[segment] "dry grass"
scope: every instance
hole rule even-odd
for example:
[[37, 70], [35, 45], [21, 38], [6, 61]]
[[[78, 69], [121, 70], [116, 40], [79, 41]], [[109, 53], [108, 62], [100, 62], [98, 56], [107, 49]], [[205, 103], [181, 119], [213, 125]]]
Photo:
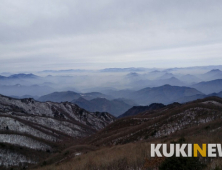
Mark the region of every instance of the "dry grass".
[[[196, 143], [200, 144], [205, 143], [222, 143], [222, 129], [221, 109], [216, 106], [211, 106], [199, 104], [198, 104], [199, 101], [182, 106], [178, 108], [174, 108], [163, 113], [163, 112], [156, 113], [154, 116], [163, 114], [163, 117], [152, 120], [144, 119], [143, 120], [128, 118], [118, 120], [96, 134], [90, 137], [85, 139], [82, 143], [91, 147], [93, 143], [95, 148], [87, 151], [87, 153], [82, 150], [76, 150], [76, 146], [67, 149], [60, 154], [60, 157], [63, 161], [51, 164], [52, 162], [46, 160], [46, 164], [50, 164], [38, 168], [35, 170], [151, 170], [158, 169], [158, 167], [164, 159], [150, 159], [150, 143], [162, 143], [179, 142], [181, 137], [185, 138], [184, 143]], [[156, 138], [151, 135], [153, 129], [146, 131], [147, 127], [157, 122], [163, 124], [169, 123], [164, 121], [169, 117], [193, 107], [198, 107], [209, 108], [214, 115], [208, 115], [211, 116], [219, 115], [216, 119], [206, 123], [189, 125], [180, 130], [168, 135]], [[222, 170], [222, 158], [200, 158], [201, 162], [207, 165], [206, 170]], [[126, 140], [118, 143], [121, 145], [109, 146], [114, 144], [112, 141], [121, 137], [125, 137], [127, 134]], [[201, 110], [198, 114], [198, 118], [207, 115]], [[79, 156], [73, 155], [77, 152], [82, 152], [83, 154]], [[145, 115], [144, 118], [152, 118], [153, 115]], [[142, 138], [148, 133], [149, 138]], [[131, 137], [134, 134], [135, 139]], [[176, 117], [175, 121], [180, 118]], [[68, 151], [69, 155], [65, 155]], [[106, 145], [106, 148], [101, 146]], [[141, 139], [147, 141], [140, 141]], [[142, 132], [140, 133], [134, 133], [136, 132]]]
[[68, 170], [66, 169], [73, 170], [92, 170], [97, 169], [106, 170], [115, 170], [134, 169], [141, 169], [144, 165], [145, 160], [150, 154], [150, 144], [148, 143], [143, 142], [139, 142], [137, 143], [133, 143], [122, 145], [115, 146], [108, 148], [102, 148], [96, 151], [90, 152], [87, 153], [67, 160], [59, 164], [55, 164], [39, 168], [36, 170]]
[[[150, 159], [150, 143], [146, 142], [137, 142], [135, 143], [131, 143], [123, 145], [119, 145], [110, 147], [105, 147], [94, 151], [90, 151], [79, 156], [67, 157], [67, 159], [60, 163], [55, 163], [51, 165], [48, 165], [37, 168], [36, 170], [151, 170], [158, 169], [158, 167], [164, 159]], [[206, 132], [199, 135], [185, 136], [185, 143], [200, 143], [198, 144], [207, 143], [222, 143], [222, 132], [220, 130], [213, 132]], [[220, 170], [219, 166], [222, 167], [222, 158], [207, 158], [203, 159], [202, 157], [201, 161], [208, 165], [205, 170]], [[179, 137], [175, 138], [171, 138], [164, 141], [164, 143], [168, 143], [174, 141], [178, 141]], [[163, 143], [163, 138], [153, 142], [156, 143]]]

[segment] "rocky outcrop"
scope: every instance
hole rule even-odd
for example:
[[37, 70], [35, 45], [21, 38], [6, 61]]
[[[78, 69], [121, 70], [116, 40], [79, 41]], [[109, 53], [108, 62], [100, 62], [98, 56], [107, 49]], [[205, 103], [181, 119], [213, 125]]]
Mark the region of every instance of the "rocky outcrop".
[[[103, 128], [115, 120], [113, 116], [108, 113], [93, 113], [85, 110], [72, 103], [66, 102], [61, 103], [47, 102], [39, 102], [30, 98], [24, 99], [15, 99], [0, 95], [0, 150], [2, 150], [0, 157], [0, 165], [7, 166], [15, 166], [19, 164], [25, 165], [30, 163], [34, 163], [40, 161], [41, 157], [45, 157], [52, 152], [55, 152], [61, 146], [63, 141], [75, 141], [92, 134]], [[43, 156], [38, 157], [38, 152], [44, 152]], [[31, 153], [37, 155], [36, 157], [29, 156]], [[15, 161], [11, 161], [10, 157], [16, 158]]]

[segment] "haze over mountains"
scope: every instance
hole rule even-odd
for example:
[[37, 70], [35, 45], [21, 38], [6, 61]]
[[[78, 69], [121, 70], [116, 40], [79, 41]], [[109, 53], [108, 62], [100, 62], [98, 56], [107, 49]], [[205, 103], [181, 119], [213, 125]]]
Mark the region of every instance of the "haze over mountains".
[[169, 104], [173, 102], [178, 102], [182, 103], [211, 95], [221, 96], [213, 93], [220, 93], [222, 90], [222, 66], [206, 66], [204, 67], [176, 68], [165, 69], [133, 68], [109, 68], [101, 70], [49, 70], [35, 73], [23, 74], [25, 73], [15, 74], [4, 73], [0, 78], [0, 94], [20, 98], [30, 97], [42, 101], [63, 102], [67, 101], [75, 103], [90, 111], [103, 111], [108, 112], [116, 116], [122, 114], [132, 107], [140, 105], [146, 106], [152, 103], [156, 103]]
[[48, 70], [35, 73], [23, 74], [25, 73], [15, 74], [3, 73], [0, 77], [0, 94], [11, 96], [15, 98], [34, 98], [40, 101], [44, 101], [63, 102], [68, 101], [79, 105], [89, 111], [95, 111], [108, 112], [118, 117], [132, 107], [141, 105], [146, 106], [152, 103], [156, 103], [169, 104], [173, 102], [178, 102], [182, 103], [213, 95], [220, 96], [219, 94], [222, 90], [222, 66], [206, 66], [204, 67], [173, 68], [165, 69], [159, 69], [155, 68], [151, 69], [147, 68], [109, 68], [101, 70]]
[[[76, 93], [71, 91], [61, 92], [55, 92], [48, 95], [43, 96], [36, 100], [43, 101], [63, 102], [68, 101], [76, 104], [85, 109], [89, 111], [93, 111], [108, 112], [114, 115], [114, 116], [118, 116], [126, 111], [132, 107], [138, 105], [148, 105], [152, 103], [158, 103], [169, 104], [175, 102], [180, 102], [182, 103], [194, 100], [200, 98], [206, 97], [206, 95], [199, 91], [193, 88], [187, 87], [172, 86], [168, 85], [163, 86], [150, 88], [146, 88], [136, 91], [112, 91], [107, 93], [107, 95], [100, 93], [92, 92], [94, 93]], [[114, 100], [116, 92], [117, 94]]]
[[[139, 68], [115, 69], [108, 69], [88, 72], [85, 70], [54, 71], [46, 71], [53, 75], [44, 75], [45, 71], [38, 74], [20, 74], [4, 75], [0, 76], [0, 97], [0, 151], [5, 159], [1, 159], [1, 164], [6, 167], [17, 166], [27, 166], [30, 164], [36, 164], [50, 157], [52, 163], [62, 160], [68, 156], [71, 157], [76, 154], [96, 150], [101, 146], [112, 146], [145, 140], [153, 140], [162, 138], [178, 132], [185, 132], [187, 128], [200, 128], [199, 125], [210, 124], [215, 132], [219, 125], [217, 124], [213, 127], [214, 123], [220, 122], [222, 101], [218, 97], [222, 97], [222, 83], [220, 65], [218, 68], [206, 67], [197, 68], [148, 69]], [[74, 145], [80, 147], [74, 151], [68, 147], [74, 147]], [[192, 134], [198, 134], [195, 129]], [[3, 95], [12, 96], [7, 97]]]

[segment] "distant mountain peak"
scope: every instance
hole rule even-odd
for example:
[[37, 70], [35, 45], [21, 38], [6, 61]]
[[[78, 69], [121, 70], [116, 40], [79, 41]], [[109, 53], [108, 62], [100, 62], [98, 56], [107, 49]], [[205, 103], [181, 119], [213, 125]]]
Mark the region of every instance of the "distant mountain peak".
[[92, 101], [100, 101], [101, 102], [102, 101], [106, 102], [110, 101], [105, 98], [101, 97], [98, 97], [91, 100]]
[[169, 78], [169, 80], [179, 80], [173, 76], [174, 77]]
[[167, 106], [161, 103], [153, 103], [148, 106], [134, 106], [121, 115], [120, 114], [119, 118], [128, 116], [132, 116], [136, 115], [145, 111], [150, 111], [160, 109], [165, 107]]
[[[83, 102], [81, 101], [87, 102], [89, 100], [84, 99], [86, 98], [80, 97], [76, 100], [75, 101], [75, 102], [79, 101], [77, 102]], [[74, 102], [73, 100], [72, 102]]]
[[72, 91], [64, 91], [62, 92], [54, 92], [50, 94], [78, 94], [76, 92]]
[[174, 87], [168, 84], [165, 84], [165, 85], [158, 87], [155, 88], [167, 87]]
[[209, 75], [210, 76], [214, 75], [221, 74], [222, 72], [220, 69], [213, 69], [204, 74], [205, 75]]
[[213, 69], [209, 72], [222, 72], [220, 69]]
[[216, 80], [206, 81], [200, 82], [196, 84], [195, 83], [192, 87], [196, 88], [198, 90], [206, 94], [217, 93], [221, 91], [222, 89], [222, 79], [214, 79]]
[[139, 74], [135, 72], [130, 72], [132, 73], [127, 74], [127, 77], [138, 77], [139, 75]]
[[158, 78], [161, 79], [168, 79], [174, 77], [174, 74], [170, 73], [166, 73], [160, 77]]
[[21, 73], [19, 74], [14, 74], [8, 77], [9, 78], [36, 78], [39, 77], [33, 74], [27, 74]]

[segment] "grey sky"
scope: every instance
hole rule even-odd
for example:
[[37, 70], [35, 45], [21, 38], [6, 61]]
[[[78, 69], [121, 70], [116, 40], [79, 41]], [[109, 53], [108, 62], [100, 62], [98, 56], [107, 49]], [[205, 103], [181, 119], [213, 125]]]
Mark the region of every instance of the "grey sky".
[[34, 71], [48, 69], [73, 69], [77, 68], [86, 69], [94, 69], [108, 67], [181, 67], [197, 65], [217, 65], [222, 64], [222, 0], [111, 0], [36, 0], [0, 0], [0, 72], [19, 71]]

